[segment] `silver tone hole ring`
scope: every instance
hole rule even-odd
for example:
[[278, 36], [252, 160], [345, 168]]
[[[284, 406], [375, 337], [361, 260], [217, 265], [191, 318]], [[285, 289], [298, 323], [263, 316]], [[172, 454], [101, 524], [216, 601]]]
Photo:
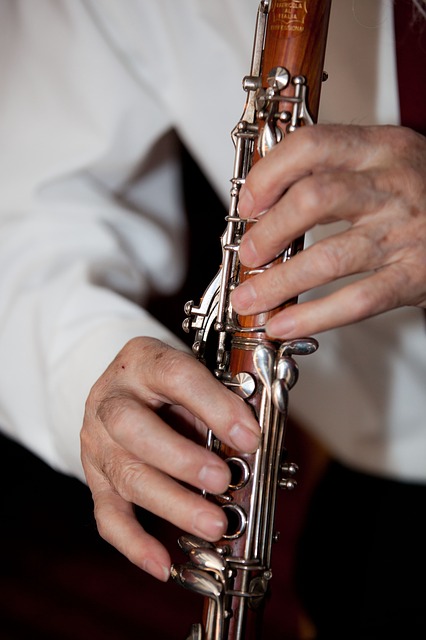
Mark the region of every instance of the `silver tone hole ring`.
[[250, 469], [248, 463], [244, 460], [235, 456], [233, 456], [226, 459], [225, 461], [228, 465], [231, 471], [231, 481], [228, 487], [232, 490], [238, 490], [242, 488], [246, 485], [250, 478]]
[[228, 522], [228, 528], [226, 532], [223, 536], [224, 539], [231, 540], [237, 539], [243, 535], [247, 526], [247, 516], [244, 510], [238, 504], [227, 504], [222, 506], [222, 508], [226, 514]]

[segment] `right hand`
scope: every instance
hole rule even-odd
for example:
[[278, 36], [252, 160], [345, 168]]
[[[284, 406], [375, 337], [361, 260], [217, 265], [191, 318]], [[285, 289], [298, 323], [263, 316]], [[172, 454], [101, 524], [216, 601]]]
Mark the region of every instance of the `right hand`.
[[[191, 355], [177, 350], [155, 339], [139, 337], [128, 342], [93, 387], [88, 397], [81, 435], [81, 456], [86, 478], [94, 500], [95, 517], [100, 534], [137, 566], [165, 582], [170, 574], [170, 556], [162, 544], [143, 529], [135, 517], [133, 505], [137, 505], [167, 520], [187, 532], [211, 541], [219, 540], [226, 529], [226, 517], [222, 509], [181, 483], [215, 494], [225, 492], [230, 480], [230, 472], [226, 462], [193, 440], [210, 428], [222, 442], [242, 452], [254, 452], [259, 444], [260, 434], [259, 426], [250, 409], [240, 398], [227, 389], [206, 368]], [[176, 430], [169, 425], [179, 423], [183, 429]], [[190, 433], [189, 439], [182, 432]]]
[[[402, 306], [426, 307], [426, 138], [405, 127], [388, 126], [327, 125], [300, 128], [287, 136], [250, 170], [239, 195], [239, 214], [243, 219], [259, 218], [243, 236], [238, 256], [245, 267], [255, 271], [275, 258], [293, 241], [318, 225], [344, 222], [344, 228], [315, 243], [289, 260], [278, 262], [241, 284], [231, 294], [233, 311], [242, 315], [253, 315], [283, 306], [267, 323], [266, 330], [270, 337], [286, 339], [315, 334], [360, 321]], [[318, 288], [319, 293], [314, 299], [291, 305], [284, 302]], [[330, 293], [319, 288], [329, 283], [340, 285]], [[346, 276], [359, 276], [348, 281]]]

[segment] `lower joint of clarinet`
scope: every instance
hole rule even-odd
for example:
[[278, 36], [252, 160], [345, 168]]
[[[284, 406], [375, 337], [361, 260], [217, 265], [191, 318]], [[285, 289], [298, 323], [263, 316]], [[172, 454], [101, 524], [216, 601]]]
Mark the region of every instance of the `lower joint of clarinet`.
[[281, 479], [279, 482], [279, 488], [291, 491], [295, 489], [297, 485], [296, 481], [292, 479]]
[[297, 464], [291, 462], [289, 463], [284, 463], [280, 465], [280, 470], [281, 476], [278, 483], [279, 487], [283, 489], [290, 490], [294, 490], [297, 485], [297, 481], [295, 480], [295, 476], [299, 468]]
[[227, 529], [223, 537], [226, 540], [234, 540], [240, 538], [246, 530], [247, 526], [247, 515], [243, 509], [237, 504], [232, 503], [230, 504], [224, 504], [222, 507], [227, 517], [228, 524]]
[[229, 504], [233, 502], [233, 497], [227, 493], [223, 493], [215, 496], [215, 500], [219, 503], [225, 505], [225, 504]]
[[263, 574], [254, 578], [251, 582], [249, 587], [250, 593], [249, 606], [252, 610], [256, 610], [262, 603], [268, 591], [269, 582], [272, 577], [272, 572], [269, 570], [263, 572]]
[[299, 468], [296, 463], [290, 462], [292, 463], [283, 463], [281, 466], [281, 472], [286, 475], [294, 477], [293, 476], [298, 472]]
[[251, 475], [250, 468], [246, 460], [242, 459], [237, 456], [230, 456], [225, 461], [229, 468], [231, 472], [231, 480], [229, 484], [229, 489], [234, 491], [238, 491], [246, 486], [250, 479]]
[[250, 398], [254, 393], [256, 389], [256, 382], [254, 378], [250, 373], [246, 372], [241, 372], [235, 376], [230, 379], [224, 380], [223, 379], [223, 383], [241, 398], [246, 399]]

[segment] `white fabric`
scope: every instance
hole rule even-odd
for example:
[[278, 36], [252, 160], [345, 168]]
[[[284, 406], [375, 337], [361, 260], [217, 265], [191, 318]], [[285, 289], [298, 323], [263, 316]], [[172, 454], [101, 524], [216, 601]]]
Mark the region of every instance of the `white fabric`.
[[[153, 335], [179, 346], [179, 338], [171, 335], [138, 305], [150, 290], [171, 292], [180, 284], [184, 271], [184, 222], [172, 129], [183, 139], [226, 204], [234, 155], [229, 133], [240, 116], [245, 99], [240, 80], [248, 72], [258, 0], [101, 0], [4, 0], [0, 5], [0, 78], [0, 420], [1, 428], [55, 467], [83, 479], [79, 458], [79, 435], [86, 396], [92, 384], [127, 340], [136, 335]], [[409, 478], [426, 479], [426, 401], [422, 386], [426, 378], [426, 336], [419, 311], [407, 309], [320, 337], [320, 352], [301, 361], [301, 378], [291, 397], [293, 411], [340, 456], [359, 467]], [[327, 122], [398, 123], [398, 110], [392, 42], [391, 0], [337, 0], [333, 5], [326, 65], [330, 77], [323, 89], [320, 120]]]

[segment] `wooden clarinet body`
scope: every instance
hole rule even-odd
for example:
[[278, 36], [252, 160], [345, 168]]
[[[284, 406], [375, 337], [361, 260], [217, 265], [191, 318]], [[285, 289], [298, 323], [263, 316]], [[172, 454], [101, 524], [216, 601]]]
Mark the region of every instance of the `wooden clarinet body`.
[[[268, 319], [277, 309], [253, 316], [238, 317], [232, 310], [229, 293], [239, 284], [259, 272], [245, 270], [239, 262], [238, 249], [242, 236], [254, 221], [242, 221], [238, 215], [239, 191], [250, 168], [284, 137], [300, 127], [313, 124], [317, 118], [331, 0], [278, 1], [262, 0], [258, 9], [251, 72], [242, 82], [247, 98], [243, 114], [232, 134], [236, 151], [227, 226], [222, 237], [222, 265], [197, 306], [191, 301], [186, 304], [184, 330], [195, 330], [194, 352], [220, 380], [252, 406], [262, 431], [261, 445], [255, 454], [244, 455], [225, 446], [210, 432], [206, 445], [227, 461], [232, 473], [232, 480], [227, 492], [220, 496], [205, 496], [218, 502], [226, 512], [229, 526], [222, 540], [215, 545], [186, 534], [178, 541], [189, 561], [172, 567], [172, 576], [179, 584], [204, 596], [205, 602], [203, 621], [193, 625], [187, 640], [236, 640], [261, 638], [262, 613], [272, 574], [271, 565], [276, 497], [278, 488], [293, 489], [297, 466], [285, 459], [284, 439], [288, 410], [288, 392], [297, 381], [298, 367], [294, 357], [314, 352], [318, 345], [312, 337], [282, 342], [270, 339], [264, 329]], [[286, 261], [303, 248], [303, 237], [289, 246], [275, 261]], [[210, 351], [210, 337], [215, 339], [212, 359]], [[289, 300], [284, 305], [296, 304], [298, 300]]]

